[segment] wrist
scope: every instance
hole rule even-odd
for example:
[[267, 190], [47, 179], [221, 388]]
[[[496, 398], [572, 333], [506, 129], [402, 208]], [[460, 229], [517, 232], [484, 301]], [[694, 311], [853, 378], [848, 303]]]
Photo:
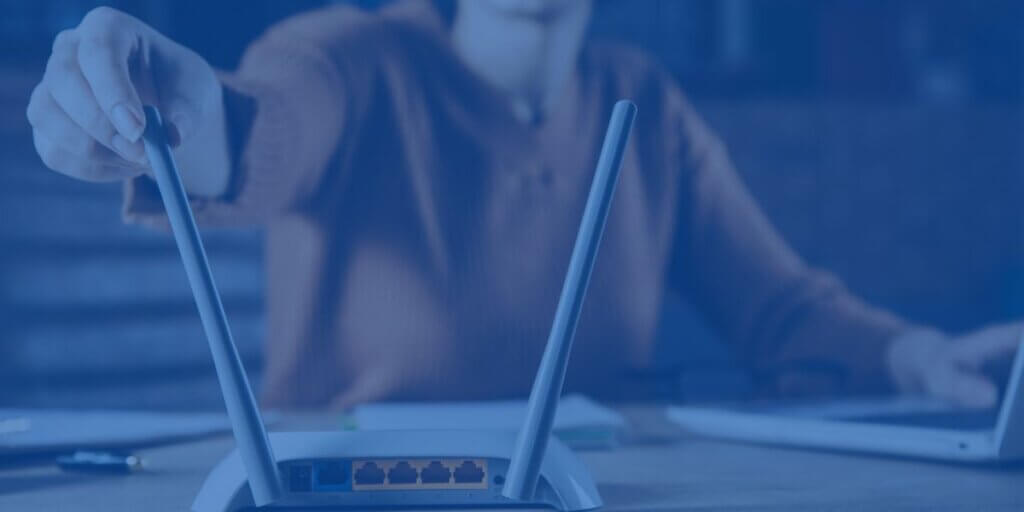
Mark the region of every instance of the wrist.
[[215, 198], [224, 196], [227, 192], [231, 181], [232, 166], [228, 141], [227, 126], [223, 97], [223, 88], [219, 81], [214, 79], [215, 83], [209, 106], [203, 110], [205, 115], [188, 131], [192, 134], [175, 151], [176, 157], [181, 164], [182, 179], [190, 196], [204, 198]]

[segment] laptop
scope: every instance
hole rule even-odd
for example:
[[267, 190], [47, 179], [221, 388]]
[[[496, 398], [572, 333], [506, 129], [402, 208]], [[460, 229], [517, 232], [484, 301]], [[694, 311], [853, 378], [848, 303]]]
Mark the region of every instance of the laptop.
[[932, 399], [908, 397], [873, 400], [851, 400], [811, 403], [782, 403], [730, 406], [672, 406], [667, 412], [669, 419], [693, 433], [728, 440], [830, 450], [848, 451], [962, 462], [986, 463], [1024, 458], [1024, 379], [1024, 348], [1020, 348], [1015, 356], [1001, 404], [990, 410], [964, 410]]

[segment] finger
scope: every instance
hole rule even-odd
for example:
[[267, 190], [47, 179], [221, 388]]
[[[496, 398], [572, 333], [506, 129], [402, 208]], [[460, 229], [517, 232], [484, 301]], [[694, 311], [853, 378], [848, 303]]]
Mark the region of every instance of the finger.
[[957, 363], [969, 368], [977, 369], [985, 363], [994, 359], [1009, 358], [1017, 349], [1021, 342], [1022, 326], [1018, 323], [993, 326], [983, 329], [967, 336], [958, 341], [951, 349], [950, 355]]
[[141, 142], [132, 143], [118, 134], [110, 121], [100, 108], [78, 65], [77, 52], [77, 38], [70, 30], [65, 37], [58, 36], [44, 76], [44, 82], [48, 91], [62, 111], [77, 125], [97, 141], [108, 148], [116, 151], [127, 160], [140, 161], [145, 153]]
[[955, 369], [934, 373], [933, 377], [929, 379], [926, 385], [931, 394], [957, 405], [972, 408], [987, 408], [996, 406], [998, 398], [998, 391], [995, 385], [988, 379], [979, 374], [971, 373]]
[[136, 142], [142, 134], [145, 124], [141, 101], [131, 78], [129, 62], [133, 55], [142, 49], [136, 24], [127, 15], [108, 8], [97, 8], [90, 12], [79, 27], [78, 61], [83, 76], [88, 83], [99, 106], [119, 133], [131, 142]]
[[44, 85], [40, 85], [33, 92], [27, 114], [30, 123], [36, 131], [55, 143], [65, 151], [80, 157], [91, 157], [97, 144], [96, 140], [88, 134], [70, 119], [57, 103]]
[[33, 139], [36, 150], [47, 167], [57, 172], [82, 180], [100, 182], [118, 181], [130, 178], [140, 174], [140, 169], [117, 164], [85, 159], [71, 153], [57, 144], [47, 136], [34, 128], [33, 133]]
[[118, 153], [102, 145], [69, 117], [56, 102], [45, 87], [40, 86], [34, 91], [28, 113], [30, 124], [63, 150], [83, 160], [96, 160], [103, 164], [118, 164], [119, 160], [128, 160], [140, 165], [146, 162], [143, 152], [118, 134], [113, 135], [111, 142]]

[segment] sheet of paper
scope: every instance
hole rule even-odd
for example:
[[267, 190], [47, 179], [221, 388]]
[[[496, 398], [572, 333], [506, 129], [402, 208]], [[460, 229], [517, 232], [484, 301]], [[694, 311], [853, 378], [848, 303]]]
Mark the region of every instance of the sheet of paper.
[[[413, 402], [408, 403], [390, 402], [369, 404], [355, 407], [353, 418], [356, 428], [368, 430], [447, 429], [486, 429], [519, 430], [525, 416], [526, 401], [485, 401], [481, 402]], [[620, 414], [581, 395], [574, 394], [563, 397], [559, 405], [554, 424], [554, 434], [569, 445], [578, 448], [601, 448], [614, 446], [627, 424]]]
[[168, 413], [98, 410], [66, 410], [0, 409], [0, 422], [19, 426], [0, 432], [0, 456], [37, 453], [43, 453], [82, 449], [106, 449], [127, 448], [173, 442], [224, 432], [230, 428], [226, 415], [219, 413]]

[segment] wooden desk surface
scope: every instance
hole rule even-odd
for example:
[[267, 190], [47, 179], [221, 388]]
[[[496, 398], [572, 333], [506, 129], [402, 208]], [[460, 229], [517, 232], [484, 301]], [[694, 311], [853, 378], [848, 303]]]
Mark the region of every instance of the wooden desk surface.
[[[630, 408], [625, 410], [638, 433], [636, 441], [614, 451], [580, 453], [595, 475], [608, 510], [834, 510], [951, 510], [1024, 511], [1024, 465], [998, 469], [947, 465], [917, 461], [792, 450], [724, 443], [689, 437], [666, 422], [655, 408]], [[0, 470], [0, 511], [187, 511], [208, 470], [234, 446], [229, 437], [219, 438], [140, 451], [150, 469], [131, 476], [106, 476], [63, 473], [53, 467], [11, 468]]]

